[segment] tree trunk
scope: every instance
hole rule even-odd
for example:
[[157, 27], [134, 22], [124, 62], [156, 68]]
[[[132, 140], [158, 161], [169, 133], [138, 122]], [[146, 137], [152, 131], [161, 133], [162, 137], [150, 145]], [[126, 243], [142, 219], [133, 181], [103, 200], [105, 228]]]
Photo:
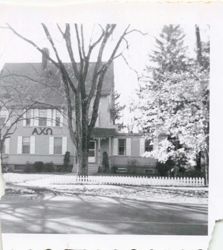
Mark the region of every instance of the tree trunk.
[[[73, 170], [73, 172], [75, 172], [80, 176], [87, 176], [88, 174], [88, 147], [86, 143], [82, 143], [82, 147], [78, 146], [80, 147], [76, 149], [76, 159], [74, 159]], [[77, 171], [74, 170], [76, 169]]]
[[5, 186], [3, 177], [2, 172], [2, 162], [0, 157], [0, 200], [1, 198], [5, 193]]
[[79, 175], [86, 176], [88, 175], [88, 148], [86, 147], [84, 147], [82, 152], [82, 156], [81, 158], [82, 162], [80, 170]]
[[207, 150], [205, 150], [204, 155], [204, 171], [205, 181], [205, 185], [208, 185], [209, 183], [209, 154]]
[[2, 139], [0, 142], [0, 174], [3, 173], [3, 163], [2, 165], [3, 161], [3, 152], [4, 142]]

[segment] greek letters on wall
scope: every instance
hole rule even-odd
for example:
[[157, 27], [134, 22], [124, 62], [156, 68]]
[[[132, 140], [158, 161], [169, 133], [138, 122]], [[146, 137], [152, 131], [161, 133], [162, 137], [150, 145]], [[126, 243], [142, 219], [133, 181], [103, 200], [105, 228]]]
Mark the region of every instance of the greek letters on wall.
[[51, 128], [34, 128], [33, 133], [32, 131], [32, 135], [36, 135], [34, 134], [39, 135], [53, 135], [53, 132]]

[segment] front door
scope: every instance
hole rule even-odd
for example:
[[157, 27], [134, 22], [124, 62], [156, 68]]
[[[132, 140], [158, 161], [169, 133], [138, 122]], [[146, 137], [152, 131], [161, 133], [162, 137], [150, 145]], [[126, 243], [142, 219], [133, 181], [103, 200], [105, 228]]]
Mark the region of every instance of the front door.
[[91, 163], [95, 163], [96, 161], [96, 142], [95, 140], [91, 140], [89, 144], [88, 157], [88, 162]]

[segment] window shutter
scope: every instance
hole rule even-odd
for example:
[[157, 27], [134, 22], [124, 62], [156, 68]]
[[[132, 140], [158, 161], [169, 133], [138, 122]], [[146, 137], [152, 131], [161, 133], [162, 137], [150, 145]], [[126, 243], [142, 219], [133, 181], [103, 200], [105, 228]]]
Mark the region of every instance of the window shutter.
[[118, 155], [118, 140], [119, 139], [115, 138], [113, 140], [113, 155]]
[[51, 109], [47, 109], [47, 126], [50, 127], [51, 127], [52, 123], [52, 110]]
[[127, 138], [126, 141], [126, 154], [127, 156], [131, 156], [131, 138]]
[[34, 110], [32, 108], [30, 112], [31, 112], [31, 115], [30, 126], [34, 126], [34, 118], [33, 120], [34, 116]]
[[4, 144], [5, 148], [5, 154], [9, 154], [10, 138], [6, 138], [5, 141], [5, 146]]
[[56, 109], [53, 109], [53, 113], [51, 114], [53, 114], [52, 121], [52, 126], [55, 127], [56, 125]]
[[63, 127], [63, 117], [64, 119], [63, 114], [64, 114], [63, 111], [64, 113], [63, 109], [61, 109], [60, 114], [60, 127]]
[[54, 138], [55, 137], [51, 136], [49, 138], [49, 154], [54, 154]]
[[39, 110], [38, 109], [34, 109], [34, 126], [39, 126]]
[[140, 138], [140, 148], [139, 155], [142, 156], [143, 156], [143, 155], [145, 152], [145, 138]]
[[35, 154], [35, 136], [31, 136], [30, 139], [30, 154]]
[[22, 154], [22, 136], [18, 136], [17, 141], [17, 154]]
[[67, 137], [62, 137], [62, 154], [64, 155], [66, 153], [67, 149]]
[[23, 113], [23, 126], [26, 126], [26, 112], [24, 108]]

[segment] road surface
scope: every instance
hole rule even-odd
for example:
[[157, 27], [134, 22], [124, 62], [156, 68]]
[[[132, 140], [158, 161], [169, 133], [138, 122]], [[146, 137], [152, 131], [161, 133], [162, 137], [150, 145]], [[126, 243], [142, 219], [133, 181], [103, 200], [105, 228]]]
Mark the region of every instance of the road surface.
[[0, 214], [3, 233], [32, 233], [91, 234], [137, 234], [152, 235], [156, 234], [165, 235], [207, 235], [207, 205], [189, 204], [178, 204], [162, 202], [146, 201], [92, 196], [76, 195], [71, 197], [65, 196], [48, 195], [44, 198], [32, 199], [17, 195], [5, 197], [0, 202]]

